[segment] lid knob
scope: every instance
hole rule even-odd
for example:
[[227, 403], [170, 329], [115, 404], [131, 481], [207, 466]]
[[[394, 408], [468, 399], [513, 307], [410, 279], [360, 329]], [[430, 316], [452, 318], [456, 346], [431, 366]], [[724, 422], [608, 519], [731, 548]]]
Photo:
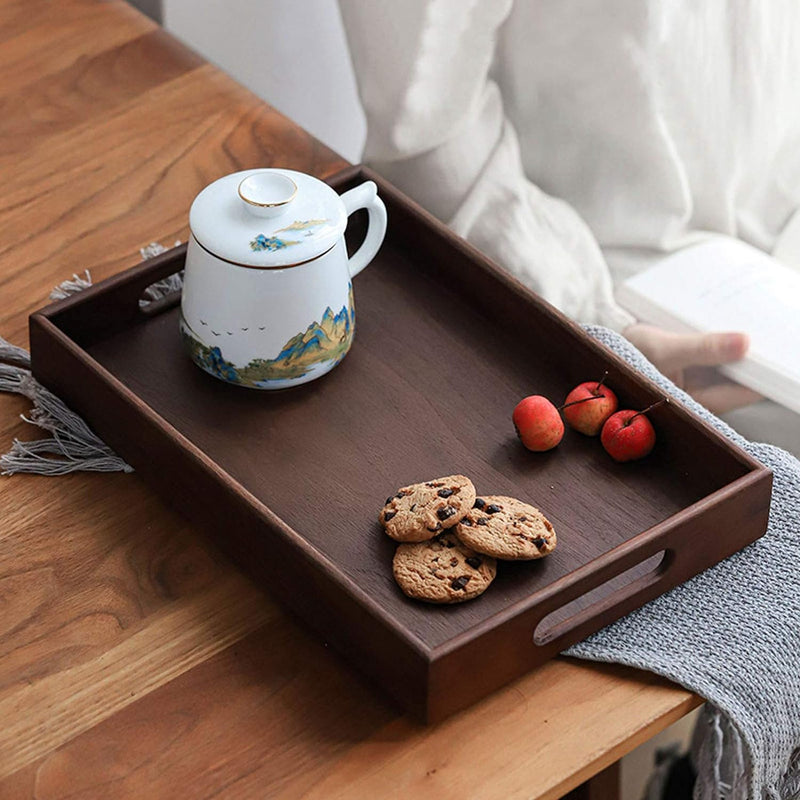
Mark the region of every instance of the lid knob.
[[256, 217], [267, 218], [274, 218], [280, 216], [285, 212], [297, 193], [297, 186], [292, 179], [282, 174], [268, 170], [251, 173], [238, 184], [238, 193], [248, 212]]

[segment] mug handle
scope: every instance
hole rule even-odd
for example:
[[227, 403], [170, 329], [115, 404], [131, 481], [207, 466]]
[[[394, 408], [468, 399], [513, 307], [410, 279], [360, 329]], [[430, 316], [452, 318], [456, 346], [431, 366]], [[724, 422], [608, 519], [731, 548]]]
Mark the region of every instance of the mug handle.
[[369, 217], [366, 237], [359, 248], [348, 261], [348, 265], [350, 277], [354, 277], [367, 266], [374, 257], [383, 241], [387, 225], [387, 215], [384, 203], [377, 195], [377, 185], [372, 181], [367, 181], [343, 194], [341, 198], [348, 216], [358, 209], [365, 208], [368, 212]]

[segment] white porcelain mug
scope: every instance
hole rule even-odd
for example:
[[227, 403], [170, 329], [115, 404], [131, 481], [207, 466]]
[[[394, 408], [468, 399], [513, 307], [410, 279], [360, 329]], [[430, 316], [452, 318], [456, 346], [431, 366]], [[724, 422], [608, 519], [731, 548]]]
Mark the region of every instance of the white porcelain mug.
[[[330, 187], [312, 176], [286, 169], [261, 169], [234, 173], [213, 182], [196, 197], [190, 212], [191, 235], [187, 249], [180, 328], [189, 354], [198, 366], [221, 380], [251, 388], [280, 389], [305, 383], [326, 374], [344, 358], [352, 343], [355, 327], [352, 278], [371, 262], [382, 242], [386, 231], [386, 211], [372, 180], [339, 195]], [[353, 256], [348, 259], [343, 236], [349, 215], [362, 207], [368, 211], [369, 222], [365, 241]]]

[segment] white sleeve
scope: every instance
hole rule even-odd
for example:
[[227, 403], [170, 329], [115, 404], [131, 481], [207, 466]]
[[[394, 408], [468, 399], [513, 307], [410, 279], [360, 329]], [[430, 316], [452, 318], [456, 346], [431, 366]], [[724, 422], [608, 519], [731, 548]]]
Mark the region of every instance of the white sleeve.
[[339, 0], [367, 123], [365, 161], [567, 315], [581, 322], [603, 324], [620, 331], [635, 320], [613, 300], [611, 278], [600, 249], [586, 224], [568, 204], [544, 193], [525, 177], [515, 131], [504, 114], [500, 90], [488, 76], [494, 53], [497, 30], [511, 11], [510, 0]]

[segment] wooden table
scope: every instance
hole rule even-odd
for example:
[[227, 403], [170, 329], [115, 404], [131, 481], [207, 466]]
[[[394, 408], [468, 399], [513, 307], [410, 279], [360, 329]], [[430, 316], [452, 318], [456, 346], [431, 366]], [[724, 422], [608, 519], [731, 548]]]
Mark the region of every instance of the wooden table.
[[[309, 636], [132, 476], [79, 474], [57, 479], [20, 476], [0, 479], [0, 798], [176, 797], [275, 798], [557, 798], [608, 767], [625, 753], [699, 704], [700, 699], [662, 680], [633, 670], [556, 660], [442, 725], [426, 729], [401, 716], [332, 653]], [[277, 164], [326, 176], [345, 166], [342, 159], [123, 3], [80, 0], [0, 0], [0, 176], [0, 333], [25, 346], [27, 314], [45, 303], [51, 286], [89, 266], [96, 281], [137, 262], [139, 248], [153, 240], [169, 244], [187, 237], [188, 208], [194, 195], [211, 180], [236, 169]], [[0, 444], [37, 433], [18, 419], [28, 406], [20, 397], [0, 395]], [[610, 797], [614, 773], [606, 772], [600, 784], [597, 795]]]

